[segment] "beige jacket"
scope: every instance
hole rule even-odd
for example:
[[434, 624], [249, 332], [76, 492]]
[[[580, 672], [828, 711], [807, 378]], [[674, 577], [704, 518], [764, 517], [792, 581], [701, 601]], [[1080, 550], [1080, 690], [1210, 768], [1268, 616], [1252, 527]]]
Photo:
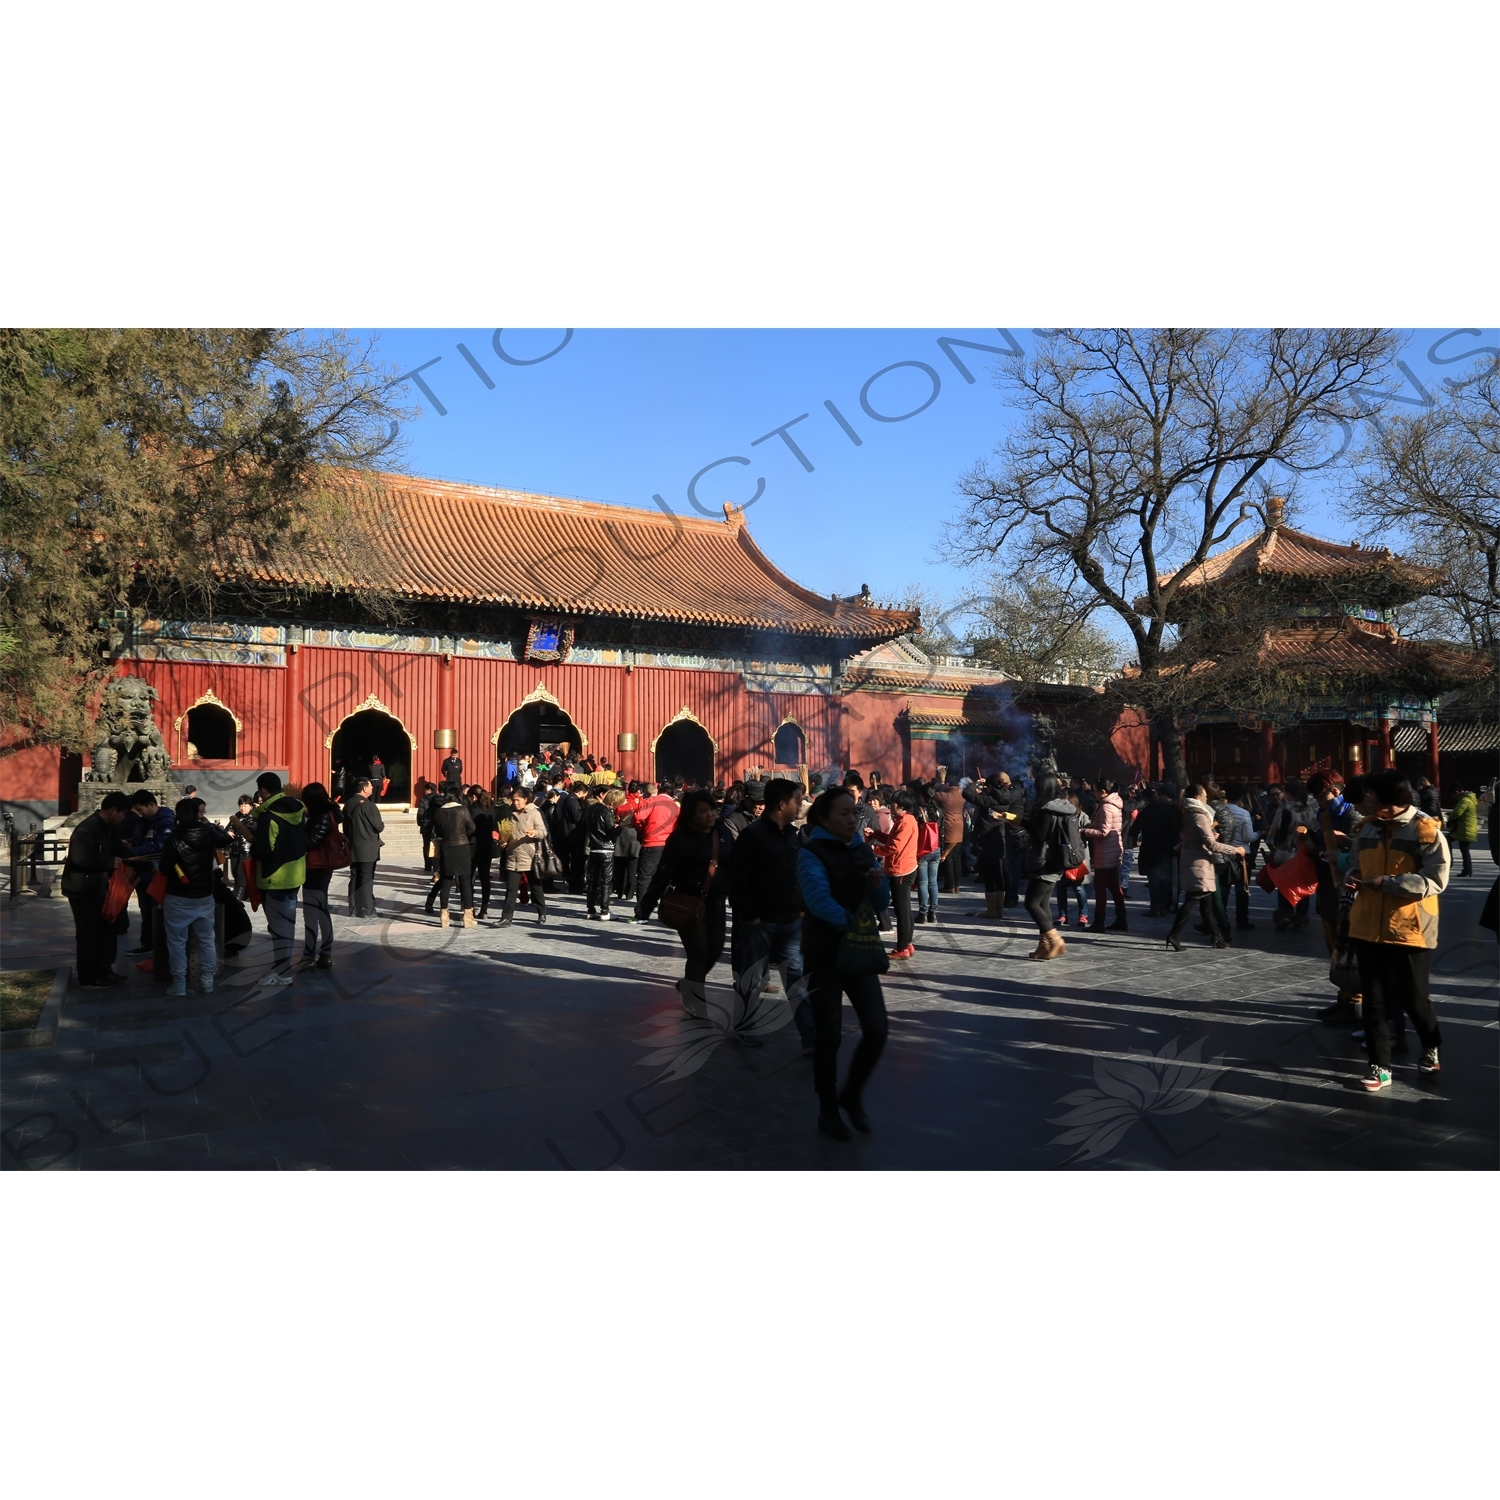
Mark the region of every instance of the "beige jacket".
[[[505, 848], [505, 869], [525, 872], [530, 871], [539, 853], [541, 840], [547, 836], [546, 824], [539, 810], [533, 805], [529, 805], [520, 812], [511, 814], [512, 838]], [[526, 835], [535, 835], [534, 839], [528, 839]]]

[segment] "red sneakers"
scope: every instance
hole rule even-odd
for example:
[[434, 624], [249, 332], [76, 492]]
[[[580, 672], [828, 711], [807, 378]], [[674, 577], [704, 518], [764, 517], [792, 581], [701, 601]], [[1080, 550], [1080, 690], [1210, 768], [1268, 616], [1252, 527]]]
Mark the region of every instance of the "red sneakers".
[[904, 947], [893, 949], [890, 954], [890, 958], [897, 960], [902, 960], [912, 958], [915, 951], [914, 944], [909, 944]]

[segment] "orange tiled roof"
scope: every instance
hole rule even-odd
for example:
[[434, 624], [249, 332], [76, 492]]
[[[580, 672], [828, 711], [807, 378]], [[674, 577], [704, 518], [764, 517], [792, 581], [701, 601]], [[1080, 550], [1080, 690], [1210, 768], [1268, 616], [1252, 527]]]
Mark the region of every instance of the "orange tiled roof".
[[1356, 677], [1413, 676], [1447, 680], [1454, 685], [1479, 679], [1487, 670], [1487, 664], [1469, 653], [1443, 644], [1402, 639], [1392, 626], [1346, 617], [1335, 626], [1305, 626], [1282, 628], [1265, 633], [1258, 656], [1260, 663], [1308, 668]]
[[[918, 628], [919, 615], [821, 595], [803, 588], [775, 567], [752, 540], [742, 511], [726, 504], [724, 521], [399, 475], [384, 475], [378, 503], [391, 519], [385, 531], [394, 546], [396, 573], [380, 585], [407, 599], [746, 629], [871, 643]], [[258, 567], [255, 575], [266, 582], [306, 584], [316, 580]]]
[[1438, 586], [1444, 577], [1442, 570], [1411, 564], [1384, 547], [1363, 547], [1359, 543], [1339, 544], [1276, 523], [1236, 546], [1206, 558], [1204, 562], [1162, 577], [1163, 587], [1178, 578], [1180, 593], [1235, 579], [1259, 577], [1302, 578], [1357, 586], [1363, 579], [1378, 584], [1382, 593], [1390, 593], [1393, 583], [1401, 596], [1413, 598]]
[[[1324, 673], [1333, 679], [1354, 681], [1417, 682], [1427, 688], [1454, 687], [1481, 679], [1490, 669], [1484, 659], [1449, 645], [1402, 639], [1392, 626], [1345, 617], [1335, 624], [1308, 624], [1265, 630], [1251, 657], [1230, 664], [1242, 667]], [[1221, 664], [1213, 659], [1168, 662], [1163, 674], [1212, 672]], [[1126, 676], [1139, 675], [1139, 668], [1130, 668]]]

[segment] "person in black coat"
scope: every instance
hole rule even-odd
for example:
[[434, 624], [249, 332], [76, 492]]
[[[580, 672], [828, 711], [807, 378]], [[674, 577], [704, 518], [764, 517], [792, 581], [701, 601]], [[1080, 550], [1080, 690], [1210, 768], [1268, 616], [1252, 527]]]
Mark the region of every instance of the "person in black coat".
[[492, 891], [492, 865], [499, 851], [497, 836], [500, 818], [491, 795], [478, 785], [472, 785], [467, 792], [468, 806], [474, 822], [473, 845], [474, 870], [479, 882], [479, 906], [477, 919], [486, 918]]
[[121, 829], [131, 805], [124, 792], [106, 793], [99, 810], [85, 819], [72, 831], [61, 879], [63, 893], [69, 902], [75, 925], [76, 953], [75, 975], [81, 988], [102, 989], [126, 983], [126, 978], [114, 972], [118, 921], [105, 922], [102, 911], [113, 872], [123, 863], [128, 847]]
[[346, 802], [344, 810], [344, 830], [351, 847], [349, 895], [349, 915], [357, 919], [377, 916], [374, 890], [375, 874], [383, 842], [380, 836], [384, 829], [383, 817], [372, 796], [372, 783], [365, 778], [356, 783], [355, 795]]
[[555, 828], [554, 847], [563, 862], [568, 892], [582, 895], [586, 870], [586, 854], [583, 827], [589, 787], [581, 782], [570, 791], [563, 788], [554, 808]]
[[[328, 897], [333, 871], [331, 867], [309, 859], [301, 894], [304, 923], [303, 965], [326, 969], [331, 968], [334, 931]], [[342, 815], [321, 783], [311, 782], [303, 787], [302, 798], [306, 811], [305, 837], [308, 854], [325, 845], [340, 828]]]
[[730, 901], [740, 935], [741, 989], [748, 1010], [755, 998], [754, 986], [774, 968], [779, 968], [805, 1054], [811, 1053], [815, 1040], [815, 1023], [802, 980], [804, 970], [801, 946], [803, 903], [797, 872], [797, 856], [803, 840], [793, 821], [801, 808], [801, 788], [797, 782], [778, 778], [765, 785], [763, 811], [736, 840], [729, 873]]
[[[443, 801], [444, 788], [431, 786], [428, 782], [429, 789], [417, 805], [417, 824], [423, 840], [424, 856], [424, 871], [431, 875], [435, 886], [437, 879], [437, 852], [435, 840], [436, 814]], [[430, 900], [427, 910], [432, 909]]]
[[[765, 783], [753, 780], [744, 783], [739, 801], [725, 803], [721, 809], [719, 822], [721, 863], [729, 864], [739, 838], [761, 816], [765, 801]], [[731, 972], [737, 976], [743, 972], [742, 933], [738, 918], [731, 909], [730, 932]]]
[[725, 938], [726, 873], [718, 862], [718, 816], [711, 792], [696, 788], [684, 794], [677, 823], [663, 847], [661, 860], [636, 912], [640, 921], [648, 917], [669, 888], [704, 899], [704, 917], [678, 930], [685, 957], [684, 976], [678, 987], [686, 1011], [699, 1019], [707, 1016], [705, 984], [708, 974], [721, 957]]
[[1013, 809], [1009, 786], [1002, 788], [986, 779], [980, 779], [963, 789], [963, 797], [973, 808], [974, 839], [978, 866], [985, 888], [985, 909], [973, 915], [1001, 917], [1007, 893], [1006, 856], [1007, 832]]
[[624, 801], [624, 793], [615, 788], [597, 787], [584, 810], [581, 833], [586, 870], [587, 919], [610, 921], [610, 903], [615, 845], [621, 830], [614, 811]]
[[442, 791], [442, 801], [435, 815], [434, 834], [439, 846], [441, 879], [428, 899], [429, 912], [435, 899], [439, 910], [441, 927], [447, 928], [450, 922], [449, 903], [450, 889], [456, 884], [459, 893], [464, 925], [472, 928], [476, 923], [473, 908], [473, 855], [472, 840], [475, 830], [474, 817], [457, 789], [445, 786]]

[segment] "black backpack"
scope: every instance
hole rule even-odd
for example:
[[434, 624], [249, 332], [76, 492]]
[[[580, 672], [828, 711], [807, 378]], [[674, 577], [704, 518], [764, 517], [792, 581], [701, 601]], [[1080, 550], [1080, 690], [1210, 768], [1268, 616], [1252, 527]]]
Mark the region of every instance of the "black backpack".
[[1061, 851], [1064, 870], [1075, 868], [1086, 860], [1086, 848], [1082, 833], [1081, 816], [1077, 811], [1061, 817], [1054, 815], [1052, 828], [1049, 834], [1049, 842]]

